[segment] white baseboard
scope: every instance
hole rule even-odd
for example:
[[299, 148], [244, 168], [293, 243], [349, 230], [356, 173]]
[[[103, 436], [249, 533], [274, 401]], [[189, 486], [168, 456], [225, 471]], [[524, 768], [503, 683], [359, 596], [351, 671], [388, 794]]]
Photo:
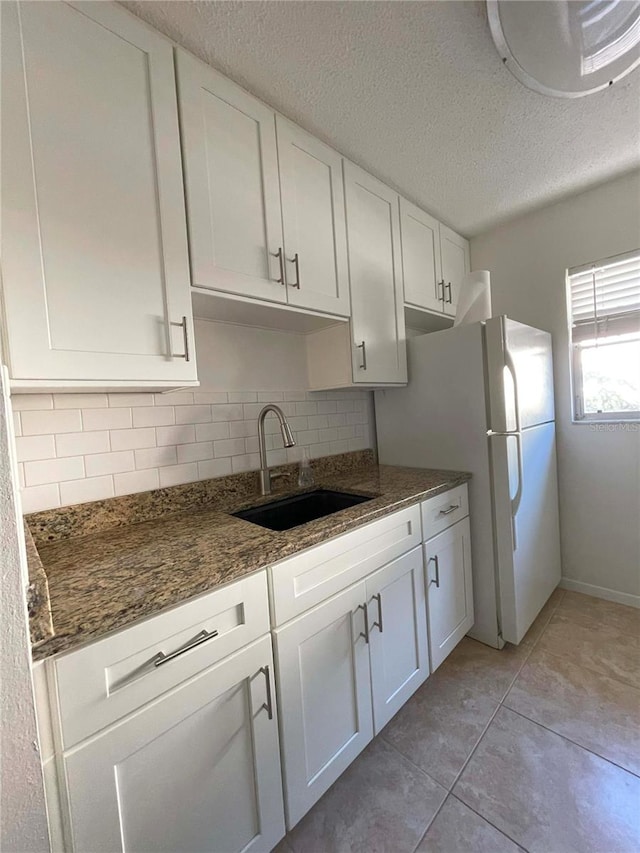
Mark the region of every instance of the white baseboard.
[[638, 608], [640, 608], [640, 595], [625, 593], [578, 581], [568, 578], [562, 577], [559, 586], [564, 589], [574, 591], [595, 597]]

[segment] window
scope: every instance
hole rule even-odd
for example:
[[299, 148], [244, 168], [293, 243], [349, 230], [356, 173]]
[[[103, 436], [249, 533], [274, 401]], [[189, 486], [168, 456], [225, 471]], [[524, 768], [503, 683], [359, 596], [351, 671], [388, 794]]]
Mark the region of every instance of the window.
[[574, 420], [640, 420], [640, 249], [629, 253], [568, 270], [568, 290], [571, 330]]

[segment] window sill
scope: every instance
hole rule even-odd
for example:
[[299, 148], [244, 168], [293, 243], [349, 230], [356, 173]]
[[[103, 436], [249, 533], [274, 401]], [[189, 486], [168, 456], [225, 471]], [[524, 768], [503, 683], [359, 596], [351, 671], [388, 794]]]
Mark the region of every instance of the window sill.
[[600, 432], [621, 430], [620, 431], [636, 432], [640, 431], [640, 417], [624, 418], [613, 417], [611, 418], [579, 418], [581, 419], [572, 418], [572, 425], [589, 426], [595, 428]]

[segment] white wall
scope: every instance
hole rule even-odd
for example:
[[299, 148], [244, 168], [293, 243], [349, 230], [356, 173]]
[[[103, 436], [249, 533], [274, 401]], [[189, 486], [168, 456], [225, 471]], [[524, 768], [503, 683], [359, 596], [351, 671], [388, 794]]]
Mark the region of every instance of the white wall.
[[19, 481], [25, 513], [153, 489], [259, 468], [257, 416], [265, 402], [276, 402], [284, 410], [298, 445], [285, 451], [275, 416], [266, 419], [268, 465], [297, 461], [304, 446], [313, 458], [373, 447], [374, 441], [370, 391], [307, 392], [305, 339], [298, 334], [196, 320], [196, 346], [200, 389], [166, 394], [61, 394], [15, 395], [12, 399], [17, 448]]
[[195, 328], [198, 374], [202, 389], [214, 391], [250, 391], [256, 388], [265, 388], [282, 391], [307, 387], [306, 351], [304, 336], [300, 333], [280, 331], [195, 319]]
[[517, 219], [471, 240], [472, 268], [491, 270], [494, 314], [505, 313], [513, 319], [548, 330], [553, 333], [563, 570], [566, 586], [629, 603], [640, 603], [640, 424], [597, 425], [571, 422], [571, 402], [565, 279], [566, 269], [640, 247], [640, 171]]
[[9, 853], [38, 853], [49, 849], [40, 759], [36, 750], [37, 736], [30, 673], [30, 662], [20, 544], [19, 517], [11, 477], [7, 410], [3, 402], [2, 379], [0, 374], [0, 671], [0, 849]]

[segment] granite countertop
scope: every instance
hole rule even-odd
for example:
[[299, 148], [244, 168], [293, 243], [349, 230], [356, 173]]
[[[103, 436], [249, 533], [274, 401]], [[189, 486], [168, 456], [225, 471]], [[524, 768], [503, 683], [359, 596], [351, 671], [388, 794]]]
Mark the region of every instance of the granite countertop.
[[57, 538], [61, 533], [49, 534], [42, 519], [28, 519], [35, 538], [38, 554], [47, 576], [55, 635], [32, 649], [36, 660], [73, 648], [221, 585], [242, 577], [289, 556], [394, 511], [468, 481], [470, 475], [457, 472], [372, 465], [318, 476], [314, 485], [374, 496], [372, 500], [281, 533], [229, 516], [230, 512], [291, 494], [291, 489], [265, 498], [250, 497], [246, 492], [226, 493], [223, 510], [219, 501], [206, 508], [164, 514], [148, 520], [95, 530], [85, 510], [80, 528], [85, 535]]
[[48, 582], [38, 551], [26, 521], [24, 527], [25, 544], [29, 577], [29, 583], [27, 591], [27, 605], [29, 617], [29, 624], [31, 643], [34, 648], [54, 636]]

